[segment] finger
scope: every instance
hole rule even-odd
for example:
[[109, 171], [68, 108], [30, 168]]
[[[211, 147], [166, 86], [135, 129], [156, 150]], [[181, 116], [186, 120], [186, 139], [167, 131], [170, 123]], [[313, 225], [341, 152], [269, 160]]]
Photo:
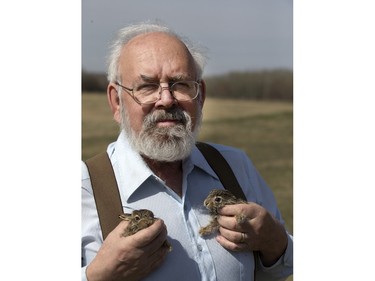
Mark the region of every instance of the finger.
[[238, 251], [236, 252], [243, 251], [250, 251], [250, 250], [249, 246], [245, 243], [236, 243], [229, 240], [220, 234], [216, 236], [216, 239], [220, 245], [221, 245], [228, 250], [233, 251]]
[[222, 228], [220, 228], [219, 231], [220, 231], [220, 235], [222, 236], [229, 241], [230, 241], [234, 243], [246, 243], [246, 242], [248, 239], [247, 235], [243, 232], [233, 231], [228, 229]]
[[225, 216], [235, 216], [240, 214], [244, 214], [247, 218], [251, 219], [255, 217], [256, 217], [259, 212], [263, 207], [257, 204], [252, 202], [248, 202], [247, 204], [243, 204], [227, 205], [222, 208], [218, 211], [220, 215]]
[[144, 229], [143, 229], [136, 233], [128, 237], [128, 238], [132, 239], [132, 243], [133, 242], [135, 247], [145, 247], [153, 241], [161, 234], [165, 235], [166, 237], [166, 227], [163, 221], [161, 220], [156, 220], [152, 225]]
[[157, 268], [164, 262], [167, 252], [165, 249], [160, 248], [160, 250], [149, 257], [144, 259], [141, 264], [139, 269], [138, 278], [142, 278], [147, 276], [148, 275]]
[[[161, 265], [165, 258], [168, 252], [165, 248], [159, 248], [159, 250], [149, 255], [148, 254], [150, 253], [144, 252], [143, 253], [143, 254], [132, 260], [126, 260], [122, 261], [123, 263], [128, 265], [131, 264], [131, 271], [133, 271], [133, 276], [137, 276], [137, 280], [140, 278], [146, 277], [151, 272]], [[126, 270], [129, 271], [129, 269]]]
[[239, 232], [245, 232], [250, 230], [250, 227], [248, 222], [247, 221], [246, 216], [244, 220], [240, 221], [233, 216], [219, 216], [217, 220], [221, 227], [234, 231]]
[[220, 215], [231, 216], [233, 216], [237, 214], [241, 211], [243, 211], [243, 205], [248, 205], [246, 204], [234, 204], [232, 205], [226, 205], [219, 209], [218, 211]]
[[167, 238], [167, 232], [166, 228], [163, 228], [163, 230], [153, 241], [142, 248], [144, 252], [148, 253], [151, 255], [156, 252], [157, 252], [162, 248], [168, 251], [169, 249], [170, 248], [165, 247], [164, 241], [165, 242]]

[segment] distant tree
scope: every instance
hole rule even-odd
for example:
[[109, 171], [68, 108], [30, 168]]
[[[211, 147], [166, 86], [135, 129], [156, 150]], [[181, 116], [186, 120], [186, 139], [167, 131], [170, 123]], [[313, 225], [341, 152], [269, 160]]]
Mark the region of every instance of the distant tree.
[[234, 72], [222, 75], [207, 77], [205, 79], [207, 86], [207, 95], [212, 97], [229, 98], [239, 98], [261, 100], [293, 100], [293, 72], [289, 70], [270, 70], [268, 71]]
[[84, 70], [82, 70], [82, 92], [106, 92], [107, 84], [107, 82], [106, 75], [102, 73], [93, 73], [87, 72]]

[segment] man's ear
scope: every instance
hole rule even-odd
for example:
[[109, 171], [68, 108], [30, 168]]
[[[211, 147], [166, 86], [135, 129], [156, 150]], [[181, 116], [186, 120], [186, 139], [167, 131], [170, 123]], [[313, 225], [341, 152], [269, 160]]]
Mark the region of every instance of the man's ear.
[[107, 88], [107, 96], [108, 102], [110, 106], [111, 110], [113, 114], [113, 118], [116, 122], [120, 123], [121, 118], [120, 117], [120, 102], [118, 92], [116, 88], [116, 85], [110, 82]]
[[200, 93], [200, 104], [202, 108], [204, 103], [205, 102], [206, 94], [206, 84], [204, 80], [201, 80]]

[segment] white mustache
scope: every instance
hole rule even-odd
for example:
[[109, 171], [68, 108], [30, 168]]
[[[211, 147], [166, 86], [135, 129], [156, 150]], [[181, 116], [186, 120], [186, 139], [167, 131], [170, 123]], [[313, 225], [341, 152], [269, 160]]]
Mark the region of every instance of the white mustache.
[[179, 109], [176, 109], [172, 110], [168, 110], [170, 111], [162, 110], [157, 110], [152, 113], [147, 115], [144, 120], [144, 123], [147, 127], [155, 125], [157, 122], [165, 120], [172, 120], [180, 122], [185, 125], [187, 121], [185, 115], [183, 111]]

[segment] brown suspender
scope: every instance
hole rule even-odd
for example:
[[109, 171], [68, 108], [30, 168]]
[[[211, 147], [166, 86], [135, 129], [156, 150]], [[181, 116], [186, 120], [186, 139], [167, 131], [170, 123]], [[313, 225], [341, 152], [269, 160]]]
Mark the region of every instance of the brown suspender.
[[204, 156], [206, 160], [219, 178], [220, 182], [221, 182], [225, 189], [229, 190], [233, 195], [246, 201], [247, 201], [246, 197], [243, 192], [243, 191], [236, 178], [230, 166], [222, 155], [217, 149], [210, 145], [199, 141], [196, 145]]
[[87, 160], [86, 163], [90, 176], [93, 191], [100, 223], [102, 231], [103, 241], [107, 236], [120, 222], [119, 215], [123, 213], [123, 209], [116, 179], [114, 175], [114, 171], [107, 153], [103, 152]]
[[[121, 200], [116, 180], [114, 174], [113, 169], [106, 151], [91, 158], [86, 161], [90, 176], [100, 223], [102, 229], [103, 241], [107, 236], [120, 222], [119, 216], [123, 211]], [[237, 197], [247, 200], [231, 168], [219, 151], [209, 144], [198, 142], [197, 146], [219, 178], [224, 187], [233, 193]]]

